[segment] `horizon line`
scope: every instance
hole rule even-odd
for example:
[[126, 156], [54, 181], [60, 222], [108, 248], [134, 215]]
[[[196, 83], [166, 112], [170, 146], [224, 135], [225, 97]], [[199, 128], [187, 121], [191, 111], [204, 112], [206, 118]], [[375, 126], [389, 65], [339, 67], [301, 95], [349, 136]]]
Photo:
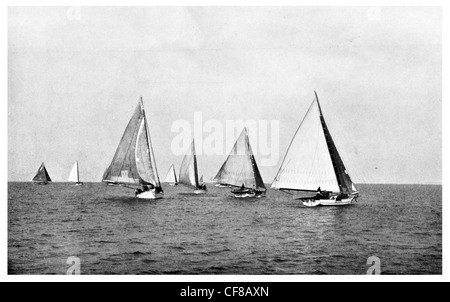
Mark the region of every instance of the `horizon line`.
[[[362, 183], [354, 183], [357, 185], [441, 185], [442, 187], [442, 182], [433, 182], [413, 183], [387, 183], [365, 182], [366, 183], [360, 182]], [[32, 183], [32, 181], [28, 180], [8, 180], [7, 183], [11, 182]], [[51, 183], [71, 183], [73, 182], [67, 181], [51, 181]], [[83, 181], [83, 183], [103, 183], [103, 181]], [[263, 183], [266, 185], [271, 185], [271, 183]], [[163, 183], [165, 182], [160, 182]]]

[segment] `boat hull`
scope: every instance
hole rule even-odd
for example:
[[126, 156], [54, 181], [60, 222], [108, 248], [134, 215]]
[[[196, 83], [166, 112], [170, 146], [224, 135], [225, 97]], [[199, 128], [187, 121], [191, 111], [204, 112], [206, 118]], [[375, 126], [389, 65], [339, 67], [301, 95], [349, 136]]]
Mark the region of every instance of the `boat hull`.
[[302, 203], [303, 205], [308, 207], [325, 206], [339, 206], [350, 205], [356, 203], [356, 198], [357, 197], [353, 196], [352, 197], [344, 199], [337, 200], [336, 198], [326, 199], [303, 199]]
[[252, 198], [256, 197], [256, 194], [254, 193], [245, 193], [241, 194], [234, 194], [234, 197], [239, 198]]
[[41, 182], [33, 182], [33, 185], [46, 185], [50, 183], [51, 182], [43, 181]]
[[234, 194], [234, 197], [239, 198], [260, 198], [264, 196], [265, 195], [261, 192], [257, 191], [256, 192], [252, 190], [246, 189], [236, 189], [238, 190], [234, 190], [230, 193]]
[[79, 186], [81, 186], [85, 184], [81, 182], [78, 182], [74, 185]]
[[206, 190], [196, 189], [195, 191], [194, 189], [194, 194], [205, 194], [208, 192]]
[[156, 190], [154, 189], [147, 191], [137, 194], [136, 197], [142, 199], [158, 199], [163, 198], [163, 195], [159, 193], [156, 193]]

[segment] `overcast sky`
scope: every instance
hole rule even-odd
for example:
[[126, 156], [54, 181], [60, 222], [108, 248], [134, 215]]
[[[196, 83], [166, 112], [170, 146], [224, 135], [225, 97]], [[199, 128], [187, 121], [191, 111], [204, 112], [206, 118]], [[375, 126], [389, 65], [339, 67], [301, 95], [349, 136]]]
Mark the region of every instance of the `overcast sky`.
[[[194, 125], [194, 112], [201, 112], [203, 121], [217, 120], [225, 124], [225, 120], [279, 121], [278, 158], [275, 165], [259, 166], [265, 183], [272, 181], [293, 135], [317, 91], [328, 126], [354, 181], [360, 183], [441, 183], [442, 143], [442, 82], [441, 8], [435, 7], [384, 7], [380, 8], [352, 7], [180, 7], [111, 8], [13, 7], [8, 9], [8, 181], [29, 181], [43, 160], [53, 181], [66, 181], [75, 160], [80, 162], [80, 176], [83, 181], [98, 181], [109, 164], [125, 128], [139, 99], [143, 97], [160, 177], [163, 179], [172, 162], [178, 171], [183, 156], [172, 154], [171, 143], [178, 134], [170, 131], [177, 120], [184, 120]], [[215, 175], [229, 151], [225, 150], [223, 155], [199, 156], [199, 167], [206, 180]]]

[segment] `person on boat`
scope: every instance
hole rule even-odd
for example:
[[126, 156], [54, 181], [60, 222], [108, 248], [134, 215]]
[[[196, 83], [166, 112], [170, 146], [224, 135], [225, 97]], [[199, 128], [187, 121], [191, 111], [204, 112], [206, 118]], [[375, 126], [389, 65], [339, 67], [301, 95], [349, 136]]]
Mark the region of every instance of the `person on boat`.
[[319, 186], [316, 192], [316, 194], [314, 198], [314, 199], [319, 200], [317, 199], [322, 199], [323, 196], [322, 195], [321, 187]]
[[135, 191], [135, 196], [136, 196], [144, 191], [140, 190], [142, 189], [137, 188]]
[[336, 198], [337, 201], [348, 198], [348, 194], [341, 192]]
[[247, 192], [248, 190], [246, 189], [244, 184], [242, 184], [240, 188], [239, 186], [239, 189], [232, 190], [233, 193], [239, 194], [243, 194]]
[[330, 197], [330, 192], [325, 190], [323, 192], [320, 187], [319, 185], [319, 189], [318, 187], [316, 194], [314, 198], [315, 200], [322, 199], [329, 199]]

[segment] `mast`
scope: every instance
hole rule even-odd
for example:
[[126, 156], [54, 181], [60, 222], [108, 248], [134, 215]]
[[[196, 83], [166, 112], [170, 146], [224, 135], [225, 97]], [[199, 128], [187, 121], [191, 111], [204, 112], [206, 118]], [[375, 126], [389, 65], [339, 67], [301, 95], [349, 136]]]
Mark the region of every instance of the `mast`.
[[195, 179], [195, 187], [197, 188], [199, 187], [198, 176], [197, 160], [196, 156], [195, 145], [194, 138], [192, 142], [193, 150], [194, 167]]
[[172, 165], [172, 170], [174, 177], [175, 183], [177, 183], [178, 182], [175, 169], [173, 163]]
[[156, 177], [155, 179], [156, 183], [156, 187], [160, 188], [162, 190], [161, 186], [155, 158], [150, 136], [148, 128], [148, 123], [146, 117], [142, 96], [140, 98], [141, 111], [142, 110], [144, 118], [144, 122], [146, 126], [146, 135], [149, 146], [150, 151], [151, 155], [151, 161], [153, 161], [152, 167], [154, 170], [154, 174]]
[[76, 161], [76, 168], [77, 178], [77, 182], [81, 181], [80, 180], [79, 175], [79, 170], [78, 161]]

